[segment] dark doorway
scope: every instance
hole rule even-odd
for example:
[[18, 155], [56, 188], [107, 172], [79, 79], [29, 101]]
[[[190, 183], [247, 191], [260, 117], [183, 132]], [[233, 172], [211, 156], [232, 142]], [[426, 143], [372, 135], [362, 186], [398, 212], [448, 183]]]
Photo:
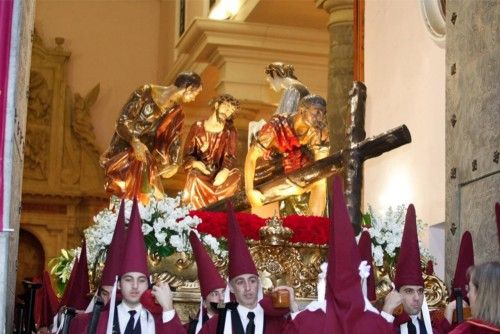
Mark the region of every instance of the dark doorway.
[[44, 269], [45, 259], [45, 254], [42, 245], [36, 236], [25, 230], [21, 229], [19, 239], [18, 262], [18, 266], [16, 280], [16, 295], [24, 293], [24, 288], [21, 282], [25, 279], [31, 279], [34, 277], [41, 277]]

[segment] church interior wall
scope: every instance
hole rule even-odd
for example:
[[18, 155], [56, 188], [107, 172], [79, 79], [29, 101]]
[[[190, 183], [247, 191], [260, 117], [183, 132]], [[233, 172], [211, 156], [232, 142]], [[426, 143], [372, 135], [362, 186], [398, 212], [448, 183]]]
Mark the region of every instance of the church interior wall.
[[[432, 225], [444, 222], [445, 216], [445, 49], [435, 43], [427, 31], [421, 13], [419, 1], [408, 0], [402, 1], [374, 0], [366, 1], [365, 14], [365, 81], [368, 89], [367, 94], [366, 130], [369, 137], [405, 123], [411, 131], [412, 143], [403, 148], [387, 153], [381, 157], [367, 161], [365, 165], [364, 194], [365, 210], [369, 204], [378, 210], [384, 211], [390, 206], [414, 203], [419, 217], [425, 223]], [[433, 238], [429, 240], [427, 235], [425, 242], [434, 254], [444, 254], [444, 240]], [[444, 258], [437, 258], [436, 271], [441, 278], [444, 274]]]
[[173, 28], [169, 14], [173, 6], [170, 2], [148, 1], [53, 1], [39, 0], [36, 7], [35, 27], [47, 44], [53, 43], [55, 37], [65, 37], [64, 47], [72, 52], [71, 60], [67, 65], [67, 82], [74, 91], [87, 92], [100, 81], [101, 87], [99, 98], [91, 111], [97, 145], [102, 152], [106, 148], [113, 133], [115, 121], [123, 103], [134, 89], [145, 83], [157, 83], [162, 76], [160, 64], [168, 64], [172, 62], [173, 54], [169, 52], [171, 40], [163, 40], [164, 36], [173, 36], [166, 31]]

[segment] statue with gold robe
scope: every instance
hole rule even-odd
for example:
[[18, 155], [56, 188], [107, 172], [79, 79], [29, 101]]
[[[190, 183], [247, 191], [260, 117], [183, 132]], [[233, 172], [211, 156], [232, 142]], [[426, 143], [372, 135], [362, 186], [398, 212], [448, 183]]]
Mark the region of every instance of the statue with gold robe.
[[234, 168], [237, 148], [237, 132], [233, 124], [233, 117], [239, 108], [239, 101], [227, 93], [213, 99], [210, 104], [213, 108], [213, 112], [209, 118], [203, 121], [197, 121], [192, 125], [184, 146], [184, 167], [187, 172], [187, 178], [183, 193], [183, 204], [190, 204], [197, 209], [202, 208], [214, 202], [233, 195], [238, 189], [240, 185], [241, 173], [238, 169]]
[[201, 90], [201, 79], [198, 74], [191, 72], [186, 72], [178, 75], [174, 84], [169, 86], [145, 85], [134, 91], [122, 110], [117, 122], [115, 131], [109, 147], [102, 155], [100, 161], [101, 165], [105, 170], [105, 187], [108, 192], [123, 198], [129, 198], [138, 197], [142, 202], [147, 202], [149, 194], [153, 193], [157, 197], [162, 197], [163, 193], [161, 178], [169, 178], [176, 173], [180, 165], [180, 133], [183, 125], [184, 115], [181, 104], [193, 101]]
[[[270, 160], [274, 155], [278, 154], [282, 156], [282, 164], [285, 173], [293, 172], [327, 156], [329, 152], [329, 139], [326, 120], [326, 102], [322, 97], [315, 95], [308, 95], [300, 100], [298, 111], [291, 115], [275, 114], [257, 133], [248, 151], [245, 162], [245, 189], [247, 197], [253, 207], [262, 206], [266, 195], [269, 196], [273, 194], [263, 194], [254, 187], [255, 172], [258, 159]], [[305, 188], [289, 183], [275, 190], [277, 196], [283, 196], [300, 195], [306, 193], [310, 193], [306, 209], [303, 213], [308, 215], [323, 216], [326, 205], [326, 179], [321, 179]]]

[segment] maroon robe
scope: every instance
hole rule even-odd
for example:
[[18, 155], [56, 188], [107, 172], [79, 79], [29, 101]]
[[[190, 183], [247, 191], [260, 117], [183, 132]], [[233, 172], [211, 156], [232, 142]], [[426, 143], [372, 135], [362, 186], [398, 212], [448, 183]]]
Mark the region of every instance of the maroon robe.
[[[313, 311], [305, 310], [298, 314], [287, 326], [283, 334], [298, 334], [302, 333], [313, 334], [323, 334], [324, 330], [323, 325], [326, 320], [326, 314], [320, 309]], [[393, 333], [392, 325], [379, 315], [369, 311], [365, 311], [361, 317], [356, 319], [356, 320], [352, 325], [351, 331], [344, 334], [360, 334], [364, 333], [377, 334], [381, 334], [385, 333], [389, 334]]]
[[[452, 327], [448, 321], [444, 317], [441, 319], [432, 319], [431, 315], [431, 323], [433, 334], [444, 334], [449, 333]], [[400, 333], [400, 325], [401, 325], [411, 320], [410, 316], [404, 311], [399, 315], [395, 316], [393, 324], [395, 333]]]
[[474, 319], [470, 319], [459, 325], [455, 329], [450, 332], [450, 334], [492, 334], [496, 333], [496, 334], [500, 333], [500, 328], [494, 325], [480, 320]]
[[[150, 314], [154, 317], [156, 334], [185, 334], [186, 332], [180, 320], [176, 314], [172, 320], [166, 323], [162, 323], [162, 314]], [[71, 322], [70, 329], [69, 333], [73, 334], [87, 334], [88, 329], [92, 316], [91, 312], [86, 314], [76, 316]], [[109, 310], [105, 310], [101, 312], [96, 332], [96, 334], [106, 334], [107, 325], [109, 314]], [[145, 334], [151, 334], [149, 333], [142, 333]]]

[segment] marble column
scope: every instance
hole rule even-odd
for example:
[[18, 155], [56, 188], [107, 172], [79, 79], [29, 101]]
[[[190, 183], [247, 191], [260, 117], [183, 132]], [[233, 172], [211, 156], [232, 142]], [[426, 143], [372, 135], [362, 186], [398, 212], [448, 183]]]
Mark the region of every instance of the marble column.
[[348, 104], [348, 93], [352, 85], [354, 69], [353, 16], [353, 0], [316, 0], [316, 6], [323, 9], [328, 12], [330, 16], [328, 24], [328, 30], [330, 38], [329, 45], [330, 52], [328, 70], [328, 86], [327, 103], [328, 113], [327, 115], [329, 124], [332, 152], [339, 150], [344, 146], [344, 142], [348, 118], [349, 109]]

